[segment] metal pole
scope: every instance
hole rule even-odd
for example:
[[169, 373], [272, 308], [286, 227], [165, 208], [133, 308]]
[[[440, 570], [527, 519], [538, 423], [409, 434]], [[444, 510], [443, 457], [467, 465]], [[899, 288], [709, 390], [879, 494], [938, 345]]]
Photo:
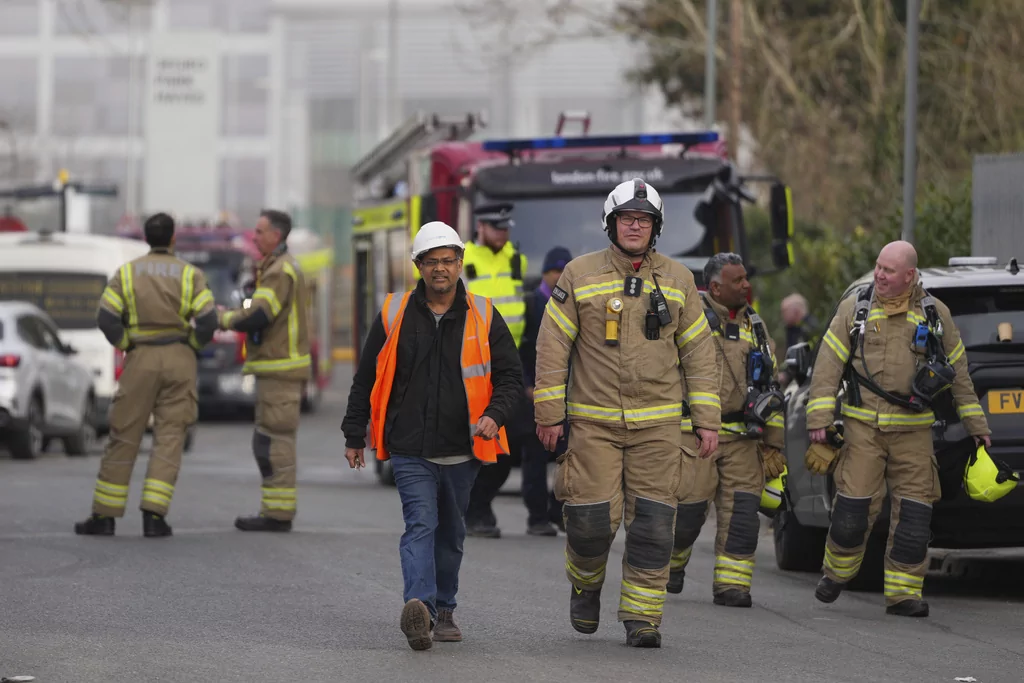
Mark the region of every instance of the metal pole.
[[707, 11], [706, 59], [705, 68], [705, 100], [704, 104], [705, 122], [705, 128], [709, 129], [713, 128], [715, 121], [716, 91], [716, 32], [717, 4], [716, 0], [708, 0]]
[[390, 131], [397, 127], [401, 118], [398, 94], [398, 23], [399, 19], [398, 0], [389, 0], [388, 20], [387, 51], [387, 109], [385, 116], [387, 123], [387, 130]]
[[920, 0], [907, 0], [907, 47], [905, 89], [905, 121], [903, 177], [903, 206], [902, 239], [913, 244], [916, 213], [915, 193], [916, 189], [916, 134], [917, 104], [918, 58], [918, 39]]

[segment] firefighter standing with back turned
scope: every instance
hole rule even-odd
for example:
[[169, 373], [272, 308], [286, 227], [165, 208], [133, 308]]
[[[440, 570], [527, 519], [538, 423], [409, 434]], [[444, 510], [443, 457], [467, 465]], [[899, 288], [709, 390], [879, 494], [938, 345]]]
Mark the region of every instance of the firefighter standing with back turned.
[[292, 226], [290, 216], [280, 211], [264, 210], [257, 222], [254, 241], [263, 258], [258, 268], [256, 286], [249, 307], [221, 313], [220, 327], [247, 334], [247, 358], [242, 373], [255, 375], [257, 399], [252, 447], [263, 481], [260, 515], [236, 518], [235, 527], [244, 531], [290, 531], [296, 511], [296, 441], [304, 382], [310, 380], [311, 359], [307, 328], [307, 290], [301, 270], [296, 260], [288, 253], [286, 241]]
[[[807, 423], [811, 444], [805, 457], [808, 470], [815, 474], [833, 473], [836, 489], [821, 578], [814, 594], [822, 602], [833, 603], [861, 568], [868, 536], [881, 509], [887, 483], [891, 497], [890, 528], [884, 569], [884, 593], [888, 614], [925, 618], [930, 611], [922, 596], [933, 503], [941, 494], [931, 430], [936, 417], [932, 408], [950, 390], [964, 428], [977, 442], [990, 446], [990, 431], [969, 375], [965, 348], [947, 307], [925, 291], [918, 281], [917, 255], [912, 245], [899, 240], [886, 245], [877, 256], [873, 283], [841, 302], [817, 354], [807, 404]], [[829, 434], [833, 425], [837, 387], [846, 379], [846, 392], [841, 411], [844, 418], [843, 447], [836, 463], [836, 436]]]
[[152, 251], [122, 266], [104, 290], [97, 315], [98, 326], [110, 343], [125, 353], [123, 370], [110, 410], [110, 435], [95, 487], [92, 517], [75, 524], [76, 535], [114, 535], [116, 518], [124, 516], [132, 470], [150, 415], [154, 417], [153, 442], [140, 506], [143, 513], [143, 530], [146, 537], [172, 536], [172, 530], [165, 520], [177, 481], [187, 429], [197, 420], [197, 351], [210, 341], [218, 325], [214, 300], [202, 272], [172, 254], [175, 223], [170, 216], [161, 212], [145, 220], [144, 236]]
[[684, 451], [681, 426], [684, 415], [683, 375], [689, 389], [687, 410], [697, 431], [701, 457], [709, 457], [717, 447], [720, 413], [715, 350], [691, 272], [679, 263], [651, 250], [664, 225], [663, 203], [656, 190], [637, 177], [616, 186], [606, 199], [602, 218], [612, 244], [606, 250], [587, 254], [570, 261], [552, 292], [538, 338], [534, 401], [538, 436], [549, 452], [554, 450], [567, 415], [570, 424], [568, 450], [560, 456], [554, 487], [563, 509], [567, 537], [566, 573], [571, 585], [570, 620], [575, 631], [592, 634], [598, 629], [601, 591], [612, 541], [623, 517], [627, 531], [618, 616], [625, 628], [628, 646], [661, 647], [660, 625], [666, 593], [678, 491], [684, 469], [683, 460], [697, 455]]
[[[479, 206], [473, 211], [478, 225], [476, 242], [465, 245], [463, 278], [467, 289], [470, 293], [490, 298], [505, 321], [517, 347], [520, 347], [526, 324], [526, 306], [523, 289], [523, 275], [527, 271], [528, 261], [508, 239], [509, 230], [515, 225], [510, 215], [514, 207], [512, 203], [496, 203]], [[472, 490], [466, 516], [469, 536], [497, 538], [501, 535], [492, 506], [492, 502], [509, 476], [512, 461], [508, 455], [500, 455], [496, 463], [485, 465], [480, 469]], [[521, 453], [523, 439], [513, 428], [508, 435], [511, 453]]]
[[713, 460], [699, 463], [692, 487], [685, 481], [677, 512], [668, 593], [682, 592], [685, 569], [710, 507], [713, 499], [717, 518], [713, 591], [714, 604], [735, 607], [751, 607], [750, 589], [760, 525], [759, 510], [765, 482], [780, 475], [785, 467], [784, 446], [783, 396], [775, 382], [775, 345], [761, 319], [748, 304], [750, 288], [742, 258], [734, 253], [719, 253], [710, 258], [702, 273], [708, 289], [704, 305], [720, 361], [722, 416], [719, 448]]

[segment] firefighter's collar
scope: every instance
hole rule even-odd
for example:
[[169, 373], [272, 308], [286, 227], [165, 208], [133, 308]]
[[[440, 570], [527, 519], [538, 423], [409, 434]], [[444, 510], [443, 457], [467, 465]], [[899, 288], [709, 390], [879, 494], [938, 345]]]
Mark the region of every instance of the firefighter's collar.
[[749, 325], [749, 318], [746, 305], [736, 311], [729, 309], [714, 298], [710, 291], [706, 291], [705, 299], [708, 303], [719, 316], [720, 319], [735, 320], [739, 320], [745, 325]]
[[[632, 275], [640, 271], [645, 263], [653, 268], [652, 252], [649, 250], [645, 253], [642, 258], [630, 256], [619, 252], [615, 249], [614, 245], [609, 245], [607, 249], [615, 263], [628, 273]], [[638, 258], [640, 258], [641, 265], [639, 269], [634, 268], [633, 262]]]

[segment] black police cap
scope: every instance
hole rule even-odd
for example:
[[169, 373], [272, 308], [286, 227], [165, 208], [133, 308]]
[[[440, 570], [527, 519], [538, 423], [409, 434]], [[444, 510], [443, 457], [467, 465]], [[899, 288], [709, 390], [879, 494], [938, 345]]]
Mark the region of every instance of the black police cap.
[[511, 202], [503, 202], [501, 203], [492, 203], [481, 205], [475, 208], [473, 212], [476, 220], [489, 223], [500, 229], [506, 229], [515, 225], [511, 217], [514, 206]]

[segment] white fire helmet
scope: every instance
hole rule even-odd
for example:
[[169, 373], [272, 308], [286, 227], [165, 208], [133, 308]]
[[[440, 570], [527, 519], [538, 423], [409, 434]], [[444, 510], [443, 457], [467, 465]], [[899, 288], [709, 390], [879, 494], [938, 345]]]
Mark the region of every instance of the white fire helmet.
[[455, 230], [444, 222], [434, 221], [425, 224], [419, 229], [414, 238], [412, 248], [412, 260], [417, 261], [421, 255], [433, 249], [447, 247], [455, 249], [461, 253], [465, 251], [465, 246]]
[[651, 240], [648, 248], [653, 246], [661, 231], [664, 220], [664, 209], [663, 202], [658, 192], [641, 178], [633, 178], [616, 186], [607, 197], [604, 205], [602, 217], [605, 229], [608, 233], [613, 243], [617, 243], [615, 213], [621, 211], [636, 211], [651, 214], [654, 218], [654, 222]]

